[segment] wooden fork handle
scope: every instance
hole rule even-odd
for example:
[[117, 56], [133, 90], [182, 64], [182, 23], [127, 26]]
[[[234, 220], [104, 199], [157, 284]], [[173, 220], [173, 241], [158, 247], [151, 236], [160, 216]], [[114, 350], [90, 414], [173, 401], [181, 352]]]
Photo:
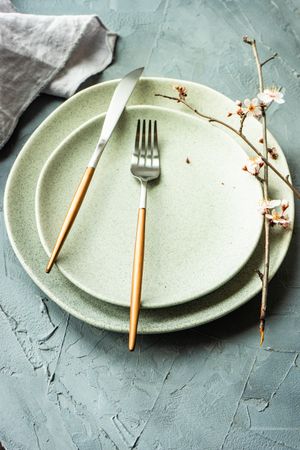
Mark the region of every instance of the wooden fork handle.
[[46, 269], [46, 273], [50, 272], [66, 239], [80, 208], [85, 196], [94, 173], [95, 169], [94, 167], [87, 167], [85, 172], [70, 205], [70, 206], [64, 221], [58, 236], [48, 263]]
[[146, 214], [146, 208], [139, 208], [138, 213], [138, 217], [135, 248], [133, 268], [132, 277], [132, 283], [130, 305], [130, 315], [129, 338], [129, 350], [133, 351], [135, 347], [139, 314], [140, 309], [140, 305], [142, 286], [143, 267], [144, 259], [145, 226]]

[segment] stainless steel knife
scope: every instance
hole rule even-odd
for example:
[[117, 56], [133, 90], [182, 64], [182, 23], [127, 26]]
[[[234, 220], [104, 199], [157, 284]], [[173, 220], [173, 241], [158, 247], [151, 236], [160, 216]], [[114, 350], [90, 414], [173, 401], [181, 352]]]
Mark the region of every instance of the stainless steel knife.
[[130, 97], [144, 69], [143, 67], [135, 70], [127, 74], [119, 83], [115, 90], [108, 108], [98, 142], [75, 194], [72, 201], [52, 251], [50, 258], [46, 267], [46, 273], [50, 272], [56, 260], [74, 222], [83, 201], [100, 158], [113, 132]]

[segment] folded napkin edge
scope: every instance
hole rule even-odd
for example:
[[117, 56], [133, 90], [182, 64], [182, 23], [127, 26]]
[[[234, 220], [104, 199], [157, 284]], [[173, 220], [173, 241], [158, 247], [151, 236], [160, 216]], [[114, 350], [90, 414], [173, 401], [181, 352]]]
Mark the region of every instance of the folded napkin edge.
[[[50, 65], [48, 74], [45, 78], [41, 78], [38, 82], [36, 80], [33, 88], [26, 100], [21, 103], [17, 104], [15, 110], [8, 111], [4, 111], [2, 118], [0, 141], [0, 149], [6, 144], [12, 135], [20, 117], [29, 106], [31, 102], [35, 100], [42, 92], [52, 95], [59, 96], [63, 98], [67, 98], [74, 94], [85, 80], [94, 75], [103, 71], [106, 67], [110, 65], [113, 60], [114, 54], [114, 50], [118, 35], [116, 33], [109, 31], [97, 15], [90, 15], [90, 19], [85, 24], [79, 35], [72, 45], [68, 50], [58, 66], [51, 68]], [[85, 70], [76, 80], [71, 88], [65, 92], [61, 91], [53, 91], [47, 88], [59, 74], [67, 64], [73, 54], [80, 45], [85, 36], [86, 31], [91, 24], [96, 18], [99, 28], [99, 34], [104, 31], [105, 37], [105, 47], [96, 49], [99, 55], [106, 50], [107, 53], [100, 66], [95, 65], [91, 65], [90, 69]], [[8, 121], [8, 127], [5, 126], [5, 121]], [[13, 14], [13, 11], [8, 14]]]

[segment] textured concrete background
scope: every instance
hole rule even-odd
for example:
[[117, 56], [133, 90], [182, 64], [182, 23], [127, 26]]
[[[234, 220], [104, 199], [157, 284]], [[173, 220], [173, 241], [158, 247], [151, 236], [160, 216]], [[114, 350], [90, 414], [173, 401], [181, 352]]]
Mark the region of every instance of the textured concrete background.
[[[19, 264], [9, 244], [4, 227], [2, 207], [0, 203], [1, 235], [0, 272], [1, 293], [0, 304], [0, 441], [7, 450], [28, 449], [87, 450], [108, 449], [175, 450], [254, 449], [300, 449], [300, 375], [298, 354], [300, 350], [300, 310], [299, 297], [300, 279], [299, 230], [297, 226], [289, 254], [271, 285], [269, 313], [265, 346], [261, 349], [258, 345], [257, 321], [259, 298], [254, 299], [236, 312], [216, 322], [185, 332], [167, 335], [141, 337], [134, 355], [127, 352], [127, 336], [97, 330], [69, 316], [50, 301], [34, 285]], [[21, 12], [49, 14], [98, 14], [107, 26], [120, 35], [115, 62], [101, 77], [95, 77], [93, 82], [117, 78], [133, 66], [142, 65], [148, 59], [146, 75], [161, 75], [198, 81], [221, 91], [234, 99], [257, 93], [256, 76], [250, 49], [240, 41], [243, 34], [255, 35], [264, 57], [278, 50], [280, 57], [269, 65], [267, 80], [285, 86], [287, 103], [279, 109], [273, 108], [270, 128], [286, 153], [296, 184], [300, 185], [299, 134], [300, 64], [300, 4], [298, 0], [62, 0], [13, 0]], [[0, 183], [2, 192], [9, 171], [19, 151], [32, 132], [62, 101], [42, 95], [27, 110], [12, 138], [1, 154]]]

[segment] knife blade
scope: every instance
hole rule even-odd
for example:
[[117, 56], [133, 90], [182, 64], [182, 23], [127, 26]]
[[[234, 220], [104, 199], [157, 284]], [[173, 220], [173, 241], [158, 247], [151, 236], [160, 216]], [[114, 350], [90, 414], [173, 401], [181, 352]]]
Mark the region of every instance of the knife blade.
[[109, 140], [134, 89], [144, 69], [143, 67], [134, 70], [126, 75], [119, 83], [115, 90], [108, 108], [97, 145], [89, 162], [82, 179], [76, 191], [52, 251], [46, 268], [46, 273], [50, 272], [70, 231], [81, 206], [91, 181], [97, 165], [106, 145]]
[[97, 144], [96, 148], [88, 165], [88, 167], [96, 167], [97, 164], [106, 145], [110, 138], [113, 131], [116, 126], [125, 107], [144, 69], [145, 68], [141, 67], [127, 74], [120, 82], [116, 88], [113, 95], [105, 117], [99, 140]]

